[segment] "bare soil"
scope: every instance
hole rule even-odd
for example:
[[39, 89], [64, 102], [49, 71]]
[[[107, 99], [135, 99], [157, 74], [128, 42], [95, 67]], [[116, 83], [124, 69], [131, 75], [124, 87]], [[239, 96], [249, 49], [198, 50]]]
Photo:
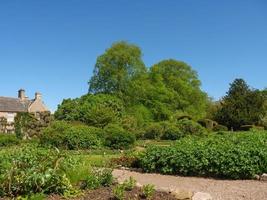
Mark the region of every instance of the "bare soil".
[[[112, 194], [112, 187], [104, 187], [102, 188], [101, 188], [94, 190], [87, 191], [84, 195], [76, 198], [71, 199], [74, 200], [115, 200]], [[142, 197], [142, 193], [140, 189], [141, 188], [135, 188], [131, 191], [126, 191], [126, 194], [125, 199], [132, 199], [139, 200], [146, 199]], [[167, 193], [163, 192], [155, 192], [151, 200], [177, 200], [173, 196]], [[64, 198], [57, 195], [53, 195], [48, 198], [48, 200], [63, 200]]]
[[129, 178], [131, 175], [139, 183], [143, 185], [146, 184], [154, 184], [157, 188], [161, 188], [178, 189], [187, 190], [195, 192], [204, 192], [208, 193], [212, 196], [214, 200], [267, 200], [267, 182], [260, 181], [254, 180], [221, 180], [206, 178], [190, 177], [172, 176], [168, 175], [152, 174], [141, 173], [124, 170], [114, 170], [113, 175], [122, 181]]

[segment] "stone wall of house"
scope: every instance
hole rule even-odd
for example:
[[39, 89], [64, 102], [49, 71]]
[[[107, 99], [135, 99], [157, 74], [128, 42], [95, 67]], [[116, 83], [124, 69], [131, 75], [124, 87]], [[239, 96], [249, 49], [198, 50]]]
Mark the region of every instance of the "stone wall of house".
[[0, 119], [6, 119], [6, 122], [3, 122], [3, 120], [0, 120], [0, 133], [14, 133], [15, 129], [14, 131], [14, 119], [17, 113], [13, 112], [0, 112]]

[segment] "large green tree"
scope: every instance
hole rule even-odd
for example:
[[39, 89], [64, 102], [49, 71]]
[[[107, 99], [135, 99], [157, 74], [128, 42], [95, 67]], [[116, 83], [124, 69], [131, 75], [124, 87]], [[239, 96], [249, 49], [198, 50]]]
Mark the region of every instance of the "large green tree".
[[89, 82], [89, 92], [94, 93], [124, 93], [126, 89], [128, 84], [132, 79], [140, 74], [145, 72], [146, 70], [145, 66], [142, 60], [142, 54], [141, 49], [137, 46], [123, 41], [119, 42], [113, 44], [110, 48], [105, 51], [105, 53], [98, 57], [95, 66], [92, 78]]
[[191, 115], [196, 118], [200, 118], [204, 116], [207, 105], [208, 99], [207, 94], [201, 91], [200, 87], [201, 83], [196, 72], [187, 64], [183, 62], [172, 59], [161, 61], [151, 67], [150, 74], [151, 80], [153, 85], [158, 85], [159, 88], [165, 88], [165, 93], [169, 97], [165, 99], [169, 106], [172, 111], [178, 110]]
[[261, 119], [265, 114], [265, 99], [266, 99], [262, 91], [251, 89], [243, 79], [235, 79], [230, 85], [229, 90], [226, 95], [221, 101], [221, 107], [214, 118], [221, 124], [225, 125], [229, 128], [236, 130], [240, 129], [242, 125], [258, 125]]

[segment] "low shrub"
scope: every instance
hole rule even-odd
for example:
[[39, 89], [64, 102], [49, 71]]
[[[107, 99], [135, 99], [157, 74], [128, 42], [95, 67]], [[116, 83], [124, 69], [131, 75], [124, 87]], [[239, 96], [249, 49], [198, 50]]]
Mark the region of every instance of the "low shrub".
[[175, 140], [180, 139], [183, 135], [182, 131], [180, 129], [175, 123], [163, 122], [162, 123], [162, 124], [164, 128], [163, 127], [163, 132], [161, 136], [161, 139], [166, 140]]
[[125, 130], [120, 126], [116, 124], [110, 124], [104, 128], [105, 141], [105, 145], [113, 149], [127, 149], [134, 145], [136, 139], [134, 134], [132, 134]]
[[83, 149], [94, 149], [101, 146], [102, 144], [101, 133], [101, 129], [84, 125], [70, 125], [69, 123], [62, 121], [57, 121], [53, 123], [48, 127], [44, 129], [40, 138], [40, 140], [41, 144], [58, 147], [59, 148], [63, 148], [72, 150]]
[[113, 182], [112, 170], [108, 169], [94, 169], [89, 173], [88, 174], [85, 179], [85, 188], [90, 189], [96, 189], [102, 186], [106, 187], [111, 185]]
[[155, 123], [151, 123], [146, 126], [144, 134], [144, 138], [147, 139], [160, 139], [161, 135], [162, 136], [164, 129], [164, 128], [161, 123], [157, 122], [153, 122]]
[[147, 199], [151, 199], [154, 194], [156, 190], [155, 191], [155, 186], [150, 184], [146, 184], [148, 185], [144, 185], [142, 188], [142, 195]]
[[34, 145], [26, 144], [28, 145], [8, 152], [0, 152], [0, 168], [1, 166], [0, 175], [0, 196], [9, 196], [14, 197], [18, 196], [29, 195], [39, 193], [49, 194], [53, 193], [58, 194], [65, 194], [65, 192], [73, 191], [73, 188], [69, 181], [64, 172], [65, 168], [64, 160], [64, 156], [57, 152], [57, 151], [38, 148]]
[[97, 128], [85, 126], [86, 125], [80, 125], [78, 126], [74, 126], [66, 130], [65, 133], [64, 142], [68, 149], [72, 150], [79, 149], [94, 149], [101, 146], [101, 141], [97, 134], [95, 134], [101, 131], [97, 129]]
[[13, 145], [19, 144], [20, 140], [14, 135], [2, 134], [0, 132], [0, 147], [3, 147]]
[[112, 191], [113, 195], [115, 200], [124, 200], [125, 198], [125, 189], [124, 185], [118, 185], [114, 187]]
[[146, 151], [143, 157], [141, 157], [141, 167], [147, 172], [157, 172], [167, 174], [174, 174], [194, 176], [209, 176], [223, 178], [237, 179], [252, 178], [256, 174], [261, 174], [267, 171], [267, 132], [261, 131], [253, 132], [230, 133], [218, 134], [212, 134], [206, 137], [202, 137], [190, 136], [177, 141], [175, 144], [168, 147], [156, 146], [149, 147]]
[[165, 121], [161, 122], [155, 122], [148, 124], [146, 128], [145, 127], [144, 139], [155, 139], [172, 140], [176, 140], [181, 138], [187, 135], [201, 135], [205, 133], [206, 129], [196, 122], [188, 119], [187, 118], [183, 118], [176, 122]]
[[125, 190], [129, 191], [133, 190], [133, 189], [136, 185], [137, 181], [131, 176], [127, 181], [126, 179], [123, 183], [123, 187], [124, 185]]
[[198, 123], [192, 120], [184, 119], [182, 119], [178, 121], [177, 124], [178, 127], [184, 136], [189, 135], [204, 135], [202, 134], [206, 133], [206, 129], [203, 127]]

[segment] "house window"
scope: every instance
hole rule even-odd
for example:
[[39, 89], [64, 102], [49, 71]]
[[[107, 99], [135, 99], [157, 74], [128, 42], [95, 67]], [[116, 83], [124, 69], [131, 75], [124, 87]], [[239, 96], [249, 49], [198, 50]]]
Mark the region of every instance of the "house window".
[[7, 113], [7, 122], [10, 123], [14, 122], [15, 114], [16, 113]]

